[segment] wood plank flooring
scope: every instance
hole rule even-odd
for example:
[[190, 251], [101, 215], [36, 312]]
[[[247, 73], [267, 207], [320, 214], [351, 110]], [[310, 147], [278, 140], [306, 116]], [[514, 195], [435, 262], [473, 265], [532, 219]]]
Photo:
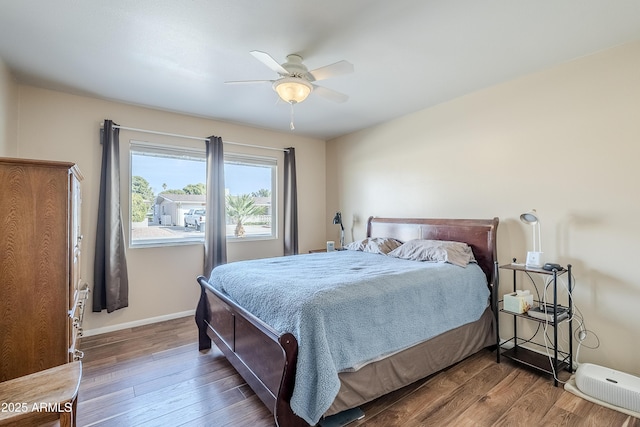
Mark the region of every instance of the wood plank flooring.
[[[83, 338], [80, 347], [85, 353], [77, 416], [78, 426], [193, 426], [272, 427], [274, 423], [271, 414], [214, 345], [209, 352], [198, 352], [197, 329], [192, 316], [91, 337]], [[485, 350], [442, 372], [362, 406], [366, 417], [350, 426], [524, 426], [640, 426], [639, 420], [581, 399], [553, 385], [549, 378], [507, 362], [495, 363], [495, 353]]]

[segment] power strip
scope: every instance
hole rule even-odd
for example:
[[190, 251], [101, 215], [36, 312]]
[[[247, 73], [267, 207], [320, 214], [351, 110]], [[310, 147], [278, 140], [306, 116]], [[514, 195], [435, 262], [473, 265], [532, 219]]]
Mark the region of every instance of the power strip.
[[[549, 322], [554, 320], [554, 314], [555, 314], [553, 305], [547, 305], [546, 308], [542, 306], [537, 307], [530, 309], [527, 313], [528, 316], [541, 320]], [[567, 307], [557, 306], [557, 322], [569, 318], [569, 311]]]

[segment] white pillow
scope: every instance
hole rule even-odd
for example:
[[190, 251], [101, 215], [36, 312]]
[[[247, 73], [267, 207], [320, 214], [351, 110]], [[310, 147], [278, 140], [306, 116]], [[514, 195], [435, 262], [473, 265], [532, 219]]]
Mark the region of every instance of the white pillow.
[[431, 240], [425, 240], [417, 239], [406, 242], [399, 247], [388, 253], [389, 256], [410, 260], [433, 262], [448, 262], [452, 264], [464, 267], [470, 262], [475, 262], [475, 258], [471, 249], [466, 243], [449, 241]]
[[360, 240], [345, 245], [345, 249], [380, 254], [386, 254], [401, 246], [402, 242], [392, 238], [373, 237]]

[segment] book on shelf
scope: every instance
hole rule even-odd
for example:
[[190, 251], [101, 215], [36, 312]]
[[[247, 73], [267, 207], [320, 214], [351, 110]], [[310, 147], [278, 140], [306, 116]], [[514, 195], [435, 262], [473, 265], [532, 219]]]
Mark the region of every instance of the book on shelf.
[[[538, 319], [548, 321], [554, 321], [554, 306], [547, 304], [546, 306], [542, 305], [530, 309], [527, 313], [531, 317]], [[557, 312], [557, 321], [563, 320], [569, 317], [569, 311], [568, 307], [560, 306], [555, 306], [555, 312]]]

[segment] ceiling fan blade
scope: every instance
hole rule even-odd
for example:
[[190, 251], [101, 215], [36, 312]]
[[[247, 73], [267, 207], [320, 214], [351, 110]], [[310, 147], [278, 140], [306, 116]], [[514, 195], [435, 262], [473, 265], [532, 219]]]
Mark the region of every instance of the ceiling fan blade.
[[244, 80], [242, 81], [226, 81], [223, 83], [228, 84], [246, 84], [265, 83], [272, 83], [275, 81], [273, 80]]
[[316, 69], [309, 72], [312, 78], [312, 81], [317, 81], [340, 75], [352, 73], [354, 70], [354, 66], [349, 61], [343, 60], [332, 64], [322, 67]]
[[313, 85], [314, 87], [313, 93], [315, 93], [324, 98], [337, 103], [342, 103], [348, 100], [349, 96], [325, 87]]
[[260, 51], [255, 50], [250, 52], [253, 56], [275, 72], [281, 75], [289, 75], [289, 72], [272, 57], [267, 53]]

